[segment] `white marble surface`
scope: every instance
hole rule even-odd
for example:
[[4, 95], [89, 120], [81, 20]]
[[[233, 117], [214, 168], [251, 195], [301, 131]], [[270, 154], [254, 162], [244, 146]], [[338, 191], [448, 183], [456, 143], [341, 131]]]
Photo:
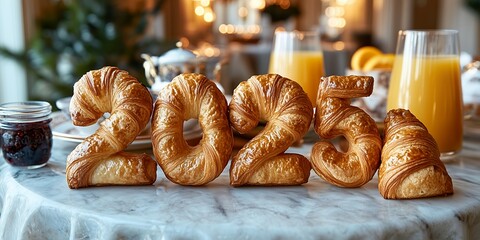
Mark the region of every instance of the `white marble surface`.
[[[310, 181], [302, 186], [290, 187], [250, 187], [234, 188], [228, 185], [228, 170], [207, 186], [187, 187], [176, 185], [168, 181], [159, 170], [158, 180], [153, 186], [135, 187], [105, 187], [71, 190], [67, 186], [64, 173], [64, 162], [68, 151], [58, 147], [58, 143], [54, 143], [54, 156], [46, 167], [34, 170], [24, 170], [11, 167], [0, 160], [0, 239], [324, 239], [480, 239], [480, 149], [473, 150], [467, 148], [480, 146], [480, 142], [465, 142], [467, 147], [457, 160], [446, 165], [453, 180], [455, 194], [447, 197], [413, 200], [384, 200], [378, 192], [376, 177], [362, 188], [354, 189], [344, 189], [329, 185], [312, 172]], [[305, 145], [301, 148], [291, 148], [291, 152], [299, 152], [308, 156], [311, 145]]]

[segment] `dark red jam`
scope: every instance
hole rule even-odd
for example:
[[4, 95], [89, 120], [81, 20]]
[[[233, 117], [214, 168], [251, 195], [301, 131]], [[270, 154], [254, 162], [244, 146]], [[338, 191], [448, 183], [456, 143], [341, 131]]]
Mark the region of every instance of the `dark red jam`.
[[0, 131], [1, 136], [0, 141], [0, 145], [2, 149], [4, 158], [10, 165], [23, 167], [32, 166], [40, 166], [45, 164], [50, 158], [52, 145], [52, 132], [49, 123], [52, 119], [48, 119], [39, 122], [19, 123], [4, 123]]
[[14, 166], [25, 167], [30, 169], [44, 166], [50, 158], [52, 145], [52, 132], [49, 124], [51, 120], [51, 106], [48, 102], [40, 101], [26, 101], [24, 102], [13, 102], [0, 104], [0, 144], [5, 161]]

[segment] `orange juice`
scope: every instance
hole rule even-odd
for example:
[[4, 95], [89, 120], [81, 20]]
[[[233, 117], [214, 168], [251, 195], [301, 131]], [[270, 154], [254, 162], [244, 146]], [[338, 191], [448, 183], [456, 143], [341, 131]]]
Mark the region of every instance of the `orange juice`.
[[296, 51], [292, 52], [273, 52], [270, 58], [269, 72], [279, 74], [299, 83], [307, 94], [314, 107], [315, 105], [316, 97], [320, 79], [324, 74], [323, 55], [321, 51]]
[[446, 153], [459, 151], [462, 146], [463, 117], [462, 108], [462, 96], [460, 76], [459, 58], [456, 56], [435, 56], [415, 57], [407, 62], [403, 62], [403, 57], [399, 54], [395, 60], [389, 88], [387, 104], [387, 111], [391, 109], [400, 108], [409, 109], [427, 128], [438, 144], [441, 153]]

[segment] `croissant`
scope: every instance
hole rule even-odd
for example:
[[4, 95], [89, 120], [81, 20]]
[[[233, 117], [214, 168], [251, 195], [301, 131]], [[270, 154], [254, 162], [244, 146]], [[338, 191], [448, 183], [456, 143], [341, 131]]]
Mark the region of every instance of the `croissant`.
[[260, 119], [268, 121], [264, 129], [257, 135], [242, 147], [232, 160], [230, 171], [230, 182], [231, 186], [252, 185], [295, 185], [304, 183], [308, 181], [311, 168], [308, 159], [299, 154], [283, 154], [295, 141], [300, 140], [309, 128], [313, 115], [313, 107], [308, 97], [299, 84], [291, 80], [275, 74], [253, 76], [246, 81], [240, 83], [235, 89], [229, 106], [230, 112], [230, 121], [234, 129], [240, 133], [246, 133], [256, 127]]
[[[211, 80], [202, 75], [193, 73], [189, 74], [182, 74], [176, 77], [159, 92], [155, 105], [152, 123], [152, 140], [153, 152], [158, 162], [168, 179], [175, 183], [183, 185], [203, 185], [213, 180], [220, 175], [228, 162], [233, 148], [233, 133], [228, 120], [226, 98]], [[203, 132], [203, 137], [197, 146], [189, 146], [183, 136], [183, 121], [197, 117]]]
[[137, 154], [122, 152], [136, 137], [149, 121], [153, 106], [152, 98], [148, 90], [136, 79], [126, 72], [114, 67], [105, 67], [101, 69], [90, 71], [74, 84], [74, 92], [70, 105], [71, 117], [74, 125], [85, 126], [93, 124], [106, 112], [111, 112], [110, 116], [100, 124], [99, 128], [93, 135], [89, 136], [72, 151], [67, 158], [66, 171], [66, 178], [69, 187], [74, 189], [91, 186], [112, 185], [143, 185], [155, 183], [156, 177], [156, 162], [146, 154]]
[[342, 135], [346, 138], [349, 146], [347, 152], [339, 152], [331, 142], [323, 140], [314, 144], [311, 155], [312, 167], [316, 173], [328, 182], [337, 186], [344, 187], [359, 187], [371, 180], [379, 166], [381, 149], [382, 145], [380, 136], [375, 122], [369, 115], [359, 108], [350, 105], [350, 98], [355, 98], [368, 96], [372, 93], [373, 87], [373, 78], [366, 76], [331, 76], [326, 78], [322, 78], [320, 83], [316, 105], [316, 112], [314, 124], [314, 128], [316, 132], [321, 138], [330, 139]]
[[407, 199], [428, 197], [453, 194], [453, 186], [452, 181], [443, 163], [440, 159], [440, 154], [436, 143], [425, 127], [410, 111], [403, 109], [395, 109], [389, 111], [385, 120], [385, 134], [384, 145], [382, 151], [382, 162], [379, 169], [379, 182], [378, 186], [380, 194], [386, 199]]

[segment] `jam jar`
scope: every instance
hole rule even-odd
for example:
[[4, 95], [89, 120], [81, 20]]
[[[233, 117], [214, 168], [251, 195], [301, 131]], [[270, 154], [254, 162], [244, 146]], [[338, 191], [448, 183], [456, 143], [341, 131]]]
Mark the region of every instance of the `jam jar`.
[[38, 168], [46, 165], [51, 155], [52, 141], [52, 132], [49, 124], [52, 120], [50, 116], [52, 108], [48, 102], [38, 101], [27, 101], [25, 102], [13, 102], [0, 104], [0, 144], [3, 153], [3, 157], [10, 165], [18, 167], [24, 167], [29, 169]]

